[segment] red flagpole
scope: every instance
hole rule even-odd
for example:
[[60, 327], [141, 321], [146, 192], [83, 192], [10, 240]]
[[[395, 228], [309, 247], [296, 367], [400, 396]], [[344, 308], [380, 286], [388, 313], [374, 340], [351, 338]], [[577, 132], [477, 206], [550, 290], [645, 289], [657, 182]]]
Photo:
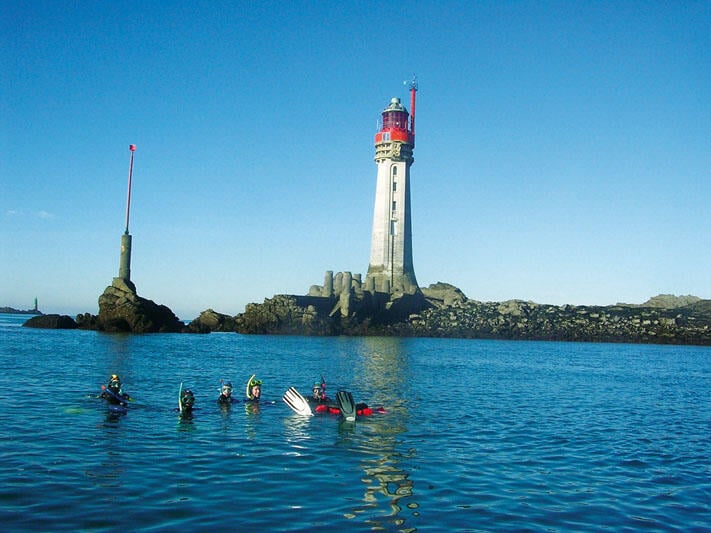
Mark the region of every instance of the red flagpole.
[[134, 154], [136, 146], [132, 144], [128, 146], [131, 153], [130, 158], [130, 162], [128, 180], [127, 207], [126, 205], [126, 225], [125, 234], [128, 235], [129, 233], [129, 221], [130, 209], [131, 191], [132, 177], [132, 173]]

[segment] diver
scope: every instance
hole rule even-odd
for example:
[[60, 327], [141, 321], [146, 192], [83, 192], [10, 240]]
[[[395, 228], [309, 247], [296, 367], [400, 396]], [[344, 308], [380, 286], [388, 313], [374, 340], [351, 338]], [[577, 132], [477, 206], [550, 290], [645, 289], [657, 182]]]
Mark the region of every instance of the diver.
[[231, 382], [226, 382], [221, 385], [220, 394], [217, 400], [217, 402], [221, 407], [225, 406], [229, 406], [233, 403], [237, 403], [238, 400], [232, 397], [233, 386]]
[[[382, 405], [374, 408], [370, 407], [367, 403], [363, 402], [353, 404], [351, 403], [352, 406], [351, 410], [359, 416], [369, 416], [376, 413], [385, 413], [386, 411]], [[314, 413], [325, 413], [337, 415], [343, 414], [341, 407], [338, 402], [334, 402], [328, 399], [328, 403], [317, 404], [314, 408]], [[348, 398], [352, 400], [352, 396], [346, 391], [338, 391], [341, 393], [345, 392], [347, 394], [343, 398]], [[310, 397], [307, 401], [313, 401]]]
[[312, 389], [312, 396], [307, 399], [310, 404], [317, 405], [321, 405], [325, 404], [334, 403], [327, 397], [326, 390], [326, 384], [322, 376], [321, 382], [314, 382]]
[[185, 389], [181, 391], [180, 398], [179, 408], [181, 416], [188, 418], [192, 416], [193, 407], [195, 402], [195, 397], [193, 392], [189, 389]]
[[385, 409], [381, 406], [374, 408], [370, 407], [366, 402], [355, 403], [350, 392], [346, 391], [339, 391], [336, 395], [336, 400], [329, 399], [326, 394], [326, 384], [322, 375], [320, 381], [313, 384], [311, 397], [307, 398], [308, 403], [313, 406], [314, 412], [318, 413], [343, 414], [343, 407], [359, 416], [368, 416], [377, 413], [384, 413]]
[[125, 393], [122, 389], [121, 379], [118, 375], [112, 374], [106, 386], [102, 386], [103, 391], [98, 397], [105, 399], [109, 403], [115, 405], [125, 405], [127, 401], [133, 401], [129, 394]]
[[248, 382], [246, 390], [247, 402], [259, 402], [261, 395], [261, 389], [262, 381], [256, 378], [253, 374]]

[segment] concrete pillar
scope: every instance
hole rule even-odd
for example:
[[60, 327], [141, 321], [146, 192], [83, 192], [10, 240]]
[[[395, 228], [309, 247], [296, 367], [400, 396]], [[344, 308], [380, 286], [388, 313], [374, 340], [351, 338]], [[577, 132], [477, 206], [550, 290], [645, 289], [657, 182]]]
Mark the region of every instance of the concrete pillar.
[[350, 310], [351, 296], [350, 292], [344, 291], [339, 295], [341, 317], [348, 317], [350, 314]]
[[324, 278], [323, 296], [328, 297], [332, 297], [334, 293], [334, 289], [333, 282], [334, 284], [333, 275], [333, 271], [326, 271]]
[[371, 276], [366, 276], [365, 290], [371, 293], [375, 293], [375, 278]]
[[351, 272], [344, 272], [343, 275], [341, 290], [342, 293], [350, 293], [352, 284], [352, 277]]
[[131, 253], [132, 237], [130, 234], [124, 233], [121, 238], [120, 266], [119, 271], [119, 278], [130, 281], [130, 273]]

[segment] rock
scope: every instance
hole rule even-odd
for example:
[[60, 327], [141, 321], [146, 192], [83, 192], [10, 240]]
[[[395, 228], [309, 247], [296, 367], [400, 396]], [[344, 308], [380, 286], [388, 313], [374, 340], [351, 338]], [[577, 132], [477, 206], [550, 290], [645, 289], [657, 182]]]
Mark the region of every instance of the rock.
[[219, 332], [235, 332], [235, 319], [227, 315], [216, 312], [211, 309], [209, 309], [204, 311], [188, 325], [188, 329], [192, 332], [200, 333]]
[[395, 324], [378, 330], [373, 329], [368, 333], [388, 335], [477, 338], [498, 339], [644, 343], [711, 345], [711, 300], [700, 300], [690, 305], [674, 309], [616, 306], [554, 306], [518, 301], [480, 303], [470, 300], [459, 307], [428, 309], [404, 323]]
[[79, 328], [79, 329], [90, 330], [95, 330], [99, 329], [98, 324], [98, 317], [89, 313], [84, 313], [76, 316], [75, 320]]
[[157, 304], [151, 300], [138, 296], [132, 283], [116, 277], [111, 286], [108, 286], [99, 298], [99, 312], [95, 324], [97, 329], [110, 332], [126, 332], [141, 333], [164, 332], [180, 332], [187, 331], [186, 327], [167, 306]]
[[337, 326], [342, 320], [346, 322], [348, 318], [342, 318], [339, 312], [329, 317], [330, 302], [336, 302], [334, 298], [312, 297], [298, 297], [290, 295], [276, 295], [272, 298], [264, 300], [262, 304], [251, 303], [246, 306], [245, 313], [235, 316], [235, 330], [240, 333], [251, 334], [287, 334], [316, 336], [337, 334]]
[[700, 301], [702, 299], [693, 295], [677, 296], [670, 294], [660, 294], [651, 298], [640, 306], [643, 307], [650, 307], [666, 309], [673, 309], [690, 305]]
[[42, 315], [43, 313], [37, 309], [27, 310], [21, 310], [10, 307], [0, 307], [0, 313], [5, 314], [23, 314], [38, 315]]
[[46, 315], [37, 315], [23, 323], [23, 327], [52, 329], [77, 329], [78, 325], [72, 318], [66, 315], [52, 314]]
[[434, 283], [427, 288], [422, 288], [421, 291], [429, 303], [437, 307], [450, 307], [460, 305], [468, 300], [467, 298], [461, 290], [453, 285], [441, 282]]
[[529, 305], [537, 305], [532, 303], [519, 300], [509, 300], [499, 303], [497, 307], [497, 311], [503, 315], [510, 315], [518, 317], [524, 315]]
[[[632, 306], [628, 305], [600, 306], [547, 305], [519, 300], [500, 302], [480, 302], [468, 299], [454, 286], [437, 282], [418, 295], [410, 295], [406, 298], [391, 298], [385, 301], [370, 301], [368, 291], [351, 299], [348, 313], [342, 314], [342, 302], [336, 297], [278, 295], [259, 304], [249, 304], [244, 313], [235, 317], [235, 330], [241, 333], [257, 334], [338, 335], [369, 335], [499, 339], [711, 345], [711, 300], [683, 297], [665, 301], [664, 306]], [[693, 302], [687, 305], [668, 308], [671, 303], [679, 304]]]

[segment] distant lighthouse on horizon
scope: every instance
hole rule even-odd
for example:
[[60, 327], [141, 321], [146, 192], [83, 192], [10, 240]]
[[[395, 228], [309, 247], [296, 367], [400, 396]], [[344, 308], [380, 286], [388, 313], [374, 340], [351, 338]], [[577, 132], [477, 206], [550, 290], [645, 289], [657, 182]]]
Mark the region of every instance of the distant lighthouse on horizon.
[[413, 152], [415, 141], [415, 101], [418, 88], [416, 78], [409, 82], [410, 98], [410, 114], [398, 98], [392, 98], [389, 105], [382, 112], [382, 126], [375, 136], [375, 160], [377, 164], [377, 175], [370, 258], [366, 281], [366, 287], [377, 292], [413, 294], [419, 291], [413, 267], [410, 192], [410, 167], [414, 161]]

